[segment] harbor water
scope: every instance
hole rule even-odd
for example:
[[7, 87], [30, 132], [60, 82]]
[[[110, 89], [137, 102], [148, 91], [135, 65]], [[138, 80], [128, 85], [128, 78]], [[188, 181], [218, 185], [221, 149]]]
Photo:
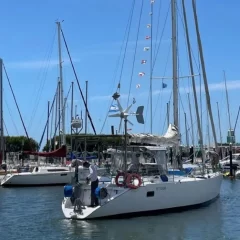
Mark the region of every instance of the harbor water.
[[27, 239], [41, 240], [45, 239], [52, 240], [98, 239], [107, 240], [137, 240], [148, 239], [181, 240], [219, 240], [223, 239], [236, 240], [240, 239], [240, 180], [231, 181], [224, 178], [220, 196], [215, 202], [208, 206], [197, 209], [182, 212], [165, 214], [161, 215], [126, 219], [80, 221], [64, 219], [61, 208], [61, 202], [63, 198], [63, 187], [41, 187], [19, 188], [0, 188], [0, 239], [11, 240], [29, 240]]

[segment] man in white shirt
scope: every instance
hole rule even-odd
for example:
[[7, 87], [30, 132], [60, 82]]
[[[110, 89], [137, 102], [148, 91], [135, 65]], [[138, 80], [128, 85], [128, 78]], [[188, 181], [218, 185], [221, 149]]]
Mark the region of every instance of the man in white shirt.
[[95, 191], [98, 186], [98, 181], [97, 170], [97, 166], [93, 165], [92, 165], [88, 162], [84, 162], [82, 167], [89, 168], [90, 173], [87, 178], [87, 181], [91, 180], [91, 205], [90, 205], [91, 207], [98, 206], [99, 204], [98, 199], [95, 194]]

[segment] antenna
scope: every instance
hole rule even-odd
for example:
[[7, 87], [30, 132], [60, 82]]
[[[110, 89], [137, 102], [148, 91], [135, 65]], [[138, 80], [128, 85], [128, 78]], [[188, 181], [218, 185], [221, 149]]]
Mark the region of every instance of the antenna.
[[118, 132], [120, 132], [122, 124], [122, 120], [124, 119], [125, 120], [131, 125], [133, 125], [133, 123], [127, 119], [129, 115], [130, 116], [136, 116], [137, 122], [141, 124], [144, 124], [144, 120], [143, 115], [144, 106], [139, 106], [137, 109], [136, 113], [129, 113], [130, 108], [136, 103], [135, 98], [133, 98], [133, 101], [131, 105], [130, 105], [124, 110], [121, 104], [120, 103], [119, 99], [120, 95], [118, 92], [115, 92], [112, 97], [113, 97], [113, 99], [117, 101], [118, 109], [119, 113], [113, 114], [108, 116], [111, 117], [120, 117], [120, 121], [119, 128]]

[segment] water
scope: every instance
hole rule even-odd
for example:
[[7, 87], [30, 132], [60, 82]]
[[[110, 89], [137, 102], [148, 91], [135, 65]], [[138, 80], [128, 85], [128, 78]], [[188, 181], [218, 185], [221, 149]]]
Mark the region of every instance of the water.
[[38, 240], [45, 239], [50, 240], [54, 239], [61, 240], [65, 239], [73, 240], [80, 239], [85, 240], [89, 239], [120, 240], [164, 239], [165, 240], [205, 240], [240, 239], [240, 181], [223, 180], [220, 198], [210, 206], [194, 210], [155, 216], [116, 220], [99, 220], [85, 221], [65, 220], [61, 210], [61, 203], [63, 196], [63, 187], [46, 187], [24, 188], [0, 188], [0, 240], [13, 240], [17, 239], [26, 240], [30, 239]]

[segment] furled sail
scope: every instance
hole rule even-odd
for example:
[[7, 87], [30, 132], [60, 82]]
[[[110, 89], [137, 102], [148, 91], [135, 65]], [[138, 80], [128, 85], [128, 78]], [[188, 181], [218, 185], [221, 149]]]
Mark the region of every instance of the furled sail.
[[128, 134], [129, 136], [129, 143], [140, 144], [160, 145], [173, 145], [177, 144], [179, 139], [178, 128], [175, 126], [171, 124], [170, 124], [167, 131], [164, 136], [160, 136], [149, 134]]
[[64, 144], [61, 148], [54, 150], [56, 151], [46, 152], [39, 152], [27, 151], [22, 152], [29, 155], [34, 155], [46, 157], [66, 157], [66, 154], [67, 150], [65, 145]]

